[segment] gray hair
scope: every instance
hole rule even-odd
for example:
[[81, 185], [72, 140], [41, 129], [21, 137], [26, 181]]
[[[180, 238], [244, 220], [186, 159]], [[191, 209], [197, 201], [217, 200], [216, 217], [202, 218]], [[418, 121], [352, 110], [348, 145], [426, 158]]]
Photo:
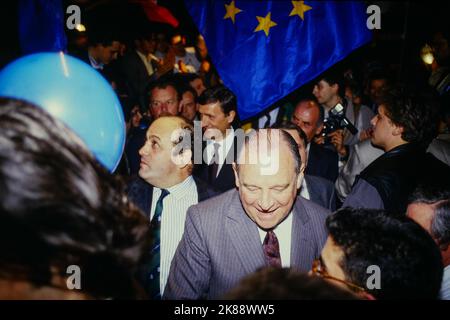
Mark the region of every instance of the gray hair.
[[[271, 146], [271, 142], [272, 132], [279, 132], [280, 138], [281, 136], [280, 142], [283, 141], [285, 142], [293, 158], [295, 165], [295, 171], [297, 175], [300, 173], [302, 163], [297, 144], [290, 134], [283, 130], [279, 129], [267, 128], [269, 129], [264, 129], [252, 130], [246, 134], [243, 145], [240, 149], [237, 156], [236, 167], [237, 172], [239, 173], [239, 160], [243, 153], [247, 148], [250, 141], [256, 139], [259, 144], [259, 139], [263, 136], [267, 138], [267, 145], [270, 150]], [[263, 135], [262, 133], [266, 133]]]
[[428, 187], [429, 188], [419, 187], [414, 191], [409, 200], [410, 203], [422, 203], [434, 206], [434, 215], [431, 222], [431, 236], [438, 241], [439, 245], [450, 245], [450, 189], [441, 190], [443, 189]]

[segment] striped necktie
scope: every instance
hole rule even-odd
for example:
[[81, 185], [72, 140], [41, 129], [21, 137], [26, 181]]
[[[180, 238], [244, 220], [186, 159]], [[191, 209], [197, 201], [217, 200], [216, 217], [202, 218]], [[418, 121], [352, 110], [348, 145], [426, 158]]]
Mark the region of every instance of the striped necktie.
[[157, 300], [161, 300], [160, 283], [160, 243], [161, 221], [161, 217], [163, 209], [163, 199], [170, 193], [165, 189], [161, 189], [161, 194], [157, 202], [154, 215], [151, 222], [150, 227], [152, 231], [153, 239], [153, 244], [151, 248], [151, 261], [149, 267], [150, 272], [149, 277], [150, 294], [152, 299]]

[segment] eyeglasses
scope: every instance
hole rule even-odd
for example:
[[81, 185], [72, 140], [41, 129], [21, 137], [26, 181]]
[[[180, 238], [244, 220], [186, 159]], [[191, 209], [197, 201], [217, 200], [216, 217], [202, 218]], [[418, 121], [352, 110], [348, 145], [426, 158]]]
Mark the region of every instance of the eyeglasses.
[[328, 274], [325, 267], [324, 268], [321, 256], [319, 259], [315, 259], [313, 262], [312, 268], [312, 272], [318, 276], [323, 277], [321, 278], [333, 280], [344, 284], [350, 288], [353, 291], [357, 293], [363, 292], [367, 291], [363, 288], [359, 286], [345, 280], [334, 277]]
[[162, 106], [163, 105], [167, 105], [172, 106], [176, 104], [177, 100], [173, 99], [169, 99], [171, 100], [161, 101], [151, 101], [151, 106], [157, 108]]

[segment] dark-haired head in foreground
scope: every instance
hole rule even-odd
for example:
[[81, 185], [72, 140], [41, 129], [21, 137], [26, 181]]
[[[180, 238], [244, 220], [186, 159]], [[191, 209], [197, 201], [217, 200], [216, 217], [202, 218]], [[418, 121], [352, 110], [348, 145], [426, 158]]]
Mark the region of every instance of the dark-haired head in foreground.
[[[439, 292], [443, 270], [440, 254], [437, 246], [425, 230], [412, 220], [403, 215], [388, 214], [384, 211], [378, 210], [344, 208], [337, 211], [327, 218], [326, 224], [329, 234], [327, 241], [321, 255], [322, 272], [326, 272], [336, 284], [354, 290], [357, 286], [377, 299], [436, 299]], [[377, 286], [377, 273], [379, 269], [379, 281]]]
[[[59, 121], [54, 119], [43, 110], [23, 101], [0, 98], [0, 298], [26, 299], [105, 298], [137, 298], [139, 290], [134, 281], [134, 272], [148, 246], [149, 232], [145, 218], [134, 206], [130, 205], [123, 191], [122, 183], [107, 172], [93, 157], [78, 137]], [[74, 272], [67, 273], [67, 268], [72, 265], [78, 266], [80, 270], [81, 290], [69, 290], [66, 281]]]
[[291, 268], [271, 268], [267, 267], [259, 270], [243, 279], [240, 284], [230, 291], [224, 298], [231, 300], [358, 300], [357, 296], [351, 292], [334, 285], [317, 276], [311, 275], [297, 271]]

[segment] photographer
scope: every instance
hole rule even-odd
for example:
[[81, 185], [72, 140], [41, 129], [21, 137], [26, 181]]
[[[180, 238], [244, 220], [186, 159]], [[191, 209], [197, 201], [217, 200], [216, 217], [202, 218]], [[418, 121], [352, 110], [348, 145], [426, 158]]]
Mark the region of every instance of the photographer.
[[346, 147], [353, 145], [360, 141], [360, 134], [364, 138], [367, 134], [366, 130], [370, 128], [370, 121], [374, 114], [369, 108], [363, 105], [355, 105], [353, 101], [345, 97], [345, 87], [343, 74], [337, 69], [331, 69], [319, 77], [313, 89], [313, 94], [324, 109], [325, 117], [324, 129], [321, 136], [314, 141], [319, 144], [329, 144], [338, 152], [341, 158], [345, 158], [348, 153]]

